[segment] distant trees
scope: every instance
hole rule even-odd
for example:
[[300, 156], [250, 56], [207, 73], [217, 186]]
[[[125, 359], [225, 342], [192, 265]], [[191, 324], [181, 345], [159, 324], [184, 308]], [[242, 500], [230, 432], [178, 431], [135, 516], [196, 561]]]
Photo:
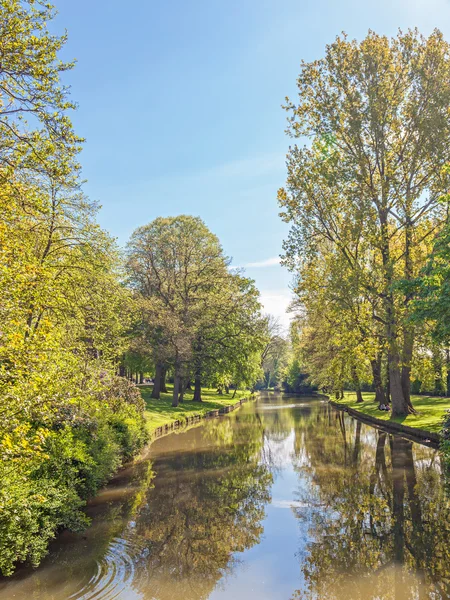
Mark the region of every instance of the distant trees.
[[[426, 39], [414, 29], [390, 39], [371, 32], [362, 42], [350, 41], [344, 35], [327, 47], [324, 58], [303, 65], [297, 82], [299, 95], [297, 104], [287, 100], [290, 133], [293, 137], [308, 136], [312, 141], [311, 146], [294, 146], [289, 152], [287, 186], [278, 193], [283, 219], [293, 225], [285, 246], [285, 261], [299, 276], [299, 292], [302, 303], [312, 292], [314, 300], [306, 300], [305, 327], [321, 352], [319, 339], [326, 340], [337, 370], [358, 371], [362, 352], [379, 371], [381, 353], [385, 356], [393, 414], [403, 415], [413, 410], [410, 400], [410, 380], [416, 330], [410, 318], [412, 296], [399, 282], [413, 280], [425, 262], [432, 238], [442, 227], [446, 217], [439, 199], [448, 188], [448, 173], [442, 168], [450, 159], [450, 117], [448, 110], [450, 99], [450, 63], [449, 46], [437, 29]], [[333, 380], [343, 379], [334, 372]], [[345, 290], [339, 290], [340, 280]]]

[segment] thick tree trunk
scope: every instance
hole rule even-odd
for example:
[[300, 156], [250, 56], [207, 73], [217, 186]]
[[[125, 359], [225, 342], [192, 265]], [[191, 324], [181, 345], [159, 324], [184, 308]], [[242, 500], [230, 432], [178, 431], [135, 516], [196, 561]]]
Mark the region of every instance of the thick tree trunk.
[[394, 299], [392, 294], [393, 272], [393, 266], [390, 255], [390, 251], [391, 235], [389, 230], [388, 213], [386, 198], [381, 198], [382, 203], [379, 209], [379, 215], [381, 231], [381, 250], [383, 266], [384, 288], [383, 299], [384, 303], [386, 327], [385, 333], [388, 349], [387, 359], [388, 361], [390, 394], [392, 403], [392, 415], [404, 416], [408, 413], [408, 404], [404, 397], [402, 385], [402, 379], [400, 367], [400, 354], [398, 346], [398, 325], [395, 313]]
[[352, 366], [351, 371], [353, 383], [355, 387], [356, 395], [357, 399], [357, 403], [362, 403], [363, 401], [359, 379], [357, 373], [356, 366]]
[[180, 377], [179, 390], [179, 403], [182, 403], [184, 400], [185, 382], [183, 377]]
[[142, 384], [144, 383], [144, 374], [145, 373], [141, 372], [139, 374], [139, 383]]
[[201, 382], [200, 375], [196, 373], [194, 384], [194, 394], [193, 401], [200, 402], [202, 401], [201, 394]]
[[378, 355], [376, 359], [371, 360], [371, 365], [375, 390], [375, 401], [379, 406], [387, 403], [385, 391], [383, 387], [381, 371], [381, 355]]
[[119, 376], [124, 377], [126, 377], [126, 369], [124, 365], [122, 364], [120, 364], [119, 369]]
[[167, 369], [165, 366], [162, 366], [161, 375], [161, 381], [160, 386], [162, 394], [163, 393], [167, 393], [166, 381]]
[[407, 399], [406, 400], [403, 393], [402, 378], [401, 371], [399, 366], [400, 362], [400, 357], [398, 352], [389, 352], [388, 356], [389, 364], [389, 372], [390, 390], [392, 402], [392, 416], [406, 416], [409, 412], [409, 405]]
[[154, 383], [151, 397], [155, 399], [160, 399], [161, 387], [161, 375], [162, 367], [161, 363], [157, 363], [155, 372]]

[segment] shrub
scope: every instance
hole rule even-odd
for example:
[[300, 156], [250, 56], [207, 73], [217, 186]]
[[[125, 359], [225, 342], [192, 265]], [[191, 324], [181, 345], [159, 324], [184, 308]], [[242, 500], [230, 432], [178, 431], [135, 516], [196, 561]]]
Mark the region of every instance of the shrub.
[[147, 440], [143, 411], [144, 405], [138, 389], [127, 381], [116, 377], [102, 378], [99, 390], [77, 401], [60, 405], [45, 422], [41, 419], [28, 422], [0, 439], [3, 460], [0, 466], [1, 487], [0, 492], [0, 572], [4, 575], [12, 574], [16, 563], [28, 561], [36, 567], [46, 554], [49, 542], [61, 528], [80, 530], [90, 522], [82, 511], [86, 500], [95, 494], [124, 462], [129, 460], [140, 450]]

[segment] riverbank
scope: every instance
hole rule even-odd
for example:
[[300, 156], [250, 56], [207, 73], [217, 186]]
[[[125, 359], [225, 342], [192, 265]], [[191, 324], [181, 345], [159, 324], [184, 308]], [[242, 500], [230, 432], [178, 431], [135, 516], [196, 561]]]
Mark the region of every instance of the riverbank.
[[352, 392], [344, 392], [344, 398], [337, 401], [330, 399], [330, 403], [335, 407], [345, 410], [354, 416], [362, 418], [368, 422], [376, 424], [391, 430], [417, 436], [423, 439], [429, 439], [436, 443], [440, 442], [440, 434], [443, 424], [443, 420], [450, 407], [450, 398], [412, 395], [411, 400], [418, 414], [408, 415], [404, 417], [392, 417], [390, 412], [380, 411], [374, 401], [375, 393], [363, 393], [364, 403], [356, 403], [356, 394]]
[[184, 401], [177, 407], [171, 406], [172, 400], [172, 386], [167, 385], [168, 393], [161, 393], [161, 398], [157, 400], [152, 398], [152, 386], [140, 386], [140, 390], [146, 406], [145, 415], [147, 427], [151, 440], [162, 435], [167, 432], [193, 423], [205, 417], [212, 416], [231, 411], [252, 398], [254, 394], [247, 390], [237, 391], [233, 399], [234, 390], [228, 394], [219, 395], [215, 389], [202, 389], [202, 402], [193, 402], [193, 391], [187, 390], [184, 396]]

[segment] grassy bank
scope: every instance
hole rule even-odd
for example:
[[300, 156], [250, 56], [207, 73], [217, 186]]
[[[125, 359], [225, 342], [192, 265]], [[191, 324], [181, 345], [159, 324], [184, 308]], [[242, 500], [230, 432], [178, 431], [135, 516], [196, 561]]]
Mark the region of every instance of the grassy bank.
[[[450, 408], [450, 398], [427, 396], [411, 395], [413, 405], [417, 412], [417, 415], [409, 415], [405, 417], [396, 417], [392, 418], [390, 412], [387, 412], [378, 410], [378, 406], [374, 401], [375, 393], [363, 393], [364, 403], [356, 403], [356, 396], [355, 392], [344, 392], [344, 398], [337, 402], [360, 412], [381, 420], [389, 420], [412, 427], [436, 433], [441, 431], [445, 414]], [[331, 400], [335, 399], [331, 396]]]
[[176, 407], [171, 407], [172, 399], [172, 387], [167, 385], [168, 393], [162, 393], [160, 400], [151, 399], [152, 386], [139, 386], [146, 405], [145, 418], [150, 435], [153, 436], [154, 432], [159, 426], [170, 425], [176, 421], [181, 420], [198, 415], [203, 416], [209, 411], [219, 409], [225, 406], [236, 404], [239, 400], [250, 396], [252, 394], [247, 390], [237, 391], [233, 399], [233, 391], [228, 394], [219, 395], [216, 390], [208, 389], [202, 389], [202, 397], [203, 401], [201, 403], [193, 401], [193, 391], [186, 390], [183, 403]]

